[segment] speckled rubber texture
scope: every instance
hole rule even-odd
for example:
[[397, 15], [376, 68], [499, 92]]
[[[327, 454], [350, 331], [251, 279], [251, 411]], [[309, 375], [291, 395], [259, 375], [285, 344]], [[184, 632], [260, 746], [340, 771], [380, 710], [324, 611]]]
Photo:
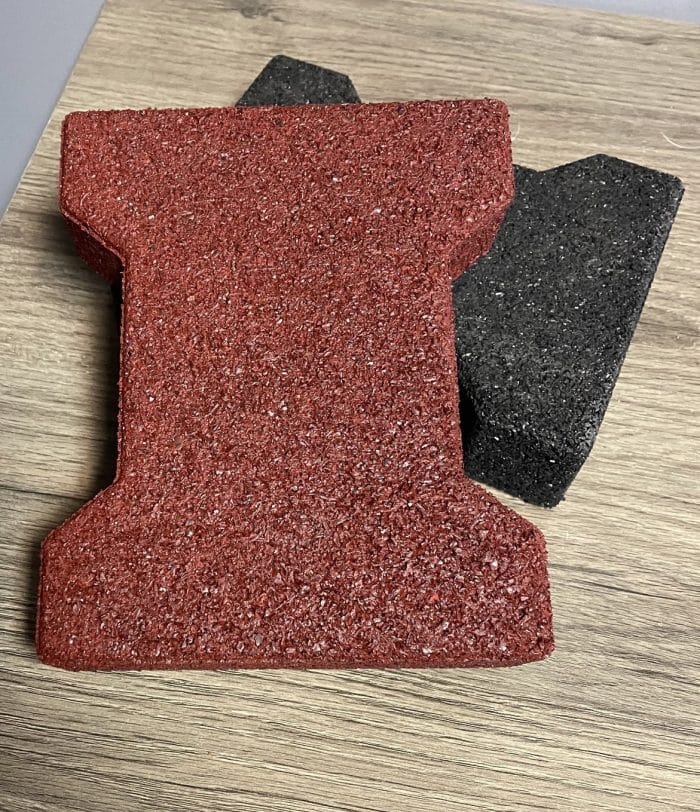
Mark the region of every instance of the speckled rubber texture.
[[470, 476], [541, 506], [557, 505], [591, 451], [682, 196], [684, 186], [675, 177], [605, 155], [598, 155], [542, 172], [516, 167], [516, 198], [489, 253], [454, 284], [455, 330], [460, 381], [467, 427], [464, 434], [466, 468]]
[[238, 102], [238, 106], [259, 106], [311, 104], [357, 103], [360, 99], [351, 81], [346, 75], [306, 62], [279, 55], [271, 59]]
[[[284, 106], [306, 104], [358, 103], [360, 99], [352, 83], [348, 77], [335, 71], [283, 55], [277, 55], [269, 61], [240, 99], [236, 106]], [[120, 319], [122, 299], [120, 278], [116, 278], [112, 285], [112, 293], [116, 320]], [[113, 279], [116, 273], [107, 274]]]
[[487, 249], [513, 194], [507, 111], [501, 102], [489, 101], [195, 110], [114, 111], [72, 114], [63, 124], [61, 210], [74, 225], [78, 247], [109, 279], [117, 256], [125, 263], [120, 379], [119, 461], [116, 481], [46, 539], [42, 550], [36, 650], [44, 662], [73, 669], [509, 665], [543, 658], [553, 647], [545, 548], [541, 533], [463, 475], [450, 280]]

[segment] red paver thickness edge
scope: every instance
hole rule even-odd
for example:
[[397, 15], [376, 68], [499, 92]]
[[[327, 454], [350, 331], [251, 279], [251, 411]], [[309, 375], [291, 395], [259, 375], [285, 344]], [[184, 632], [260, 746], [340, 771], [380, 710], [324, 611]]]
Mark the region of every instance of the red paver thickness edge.
[[124, 265], [118, 471], [115, 482], [48, 537], [43, 547], [36, 648], [45, 663], [76, 669], [147, 668], [509, 665], [539, 659], [553, 648], [545, 547], [540, 532], [462, 475], [450, 279], [488, 248], [514, 191], [506, 110], [501, 102], [488, 100], [291, 108], [121, 111], [71, 114], [64, 124], [60, 207], [73, 226], [79, 252], [109, 279]]

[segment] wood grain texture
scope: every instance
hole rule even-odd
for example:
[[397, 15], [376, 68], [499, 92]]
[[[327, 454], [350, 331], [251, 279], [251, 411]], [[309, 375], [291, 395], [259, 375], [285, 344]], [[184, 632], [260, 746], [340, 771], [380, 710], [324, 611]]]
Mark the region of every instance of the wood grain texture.
[[[102, 13], [0, 228], [0, 809], [5, 810], [369, 810], [697, 810], [700, 806], [698, 771], [698, 489], [700, 449], [698, 422], [698, 259], [700, 237], [700, 29], [648, 20], [524, 6], [517, 3], [402, 0], [271, 0], [114, 0]], [[38, 547], [46, 533], [107, 481], [113, 466], [116, 334], [106, 287], [75, 258], [56, 208], [59, 122], [70, 110], [113, 107], [226, 105], [237, 99], [269, 57], [279, 51], [348, 72], [364, 101], [494, 95], [510, 103], [516, 161], [539, 169], [602, 151], [680, 175], [688, 190], [593, 453], [562, 505], [551, 511], [504, 500], [541, 526], [549, 541], [558, 650], [546, 663], [506, 670], [93, 674], [68, 674], [37, 664], [31, 636]]]

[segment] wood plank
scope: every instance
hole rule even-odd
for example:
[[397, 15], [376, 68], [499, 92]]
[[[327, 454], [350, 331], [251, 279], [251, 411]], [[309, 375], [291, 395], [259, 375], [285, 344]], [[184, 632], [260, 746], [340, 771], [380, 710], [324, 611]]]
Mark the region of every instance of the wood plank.
[[[700, 477], [698, 413], [698, 277], [695, 266], [700, 247], [700, 27], [502, 2], [322, 0], [160, 0], [107, 2], [0, 228], [0, 685], [0, 808], [10, 810], [417, 810], [457, 809], [694, 810], [700, 806], [697, 755], [698, 482]], [[31, 636], [38, 548], [45, 534], [109, 480], [113, 457], [117, 337], [107, 289], [74, 255], [55, 205], [60, 121], [69, 110], [109, 107], [225, 105], [235, 101], [270, 56], [280, 51], [348, 72], [365, 101], [492, 95], [511, 105], [515, 160], [539, 169], [602, 151], [680, 175], [688, 190], [596, 446], [564, 503], [551, 512], [503, 499], [542, 527], [549, 542], [558, 649], [548, 662], [510, 670], [93, 674], [67, 674], [36, 663]]]

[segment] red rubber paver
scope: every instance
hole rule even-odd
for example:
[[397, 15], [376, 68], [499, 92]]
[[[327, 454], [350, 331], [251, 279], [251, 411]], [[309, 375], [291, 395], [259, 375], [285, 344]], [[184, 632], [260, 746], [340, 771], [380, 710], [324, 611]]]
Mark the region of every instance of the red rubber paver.
[[506, 110], [501, 102], [486, 100], [318, 107], [94, 112], [69, 115], [63, 131], [61, 207], [74, 229], [78, 251], [109, 279], [124, 262], [119, 463], [115, 482], [48, 537], [43, 546], [37, 634], [38, 655], [47, 663], [73, 669], [509, 665], [543, 658], [553, 647], [544, 540], [538, 530], [462, 475], [450, 279], [488, 248], [514, 191]]

